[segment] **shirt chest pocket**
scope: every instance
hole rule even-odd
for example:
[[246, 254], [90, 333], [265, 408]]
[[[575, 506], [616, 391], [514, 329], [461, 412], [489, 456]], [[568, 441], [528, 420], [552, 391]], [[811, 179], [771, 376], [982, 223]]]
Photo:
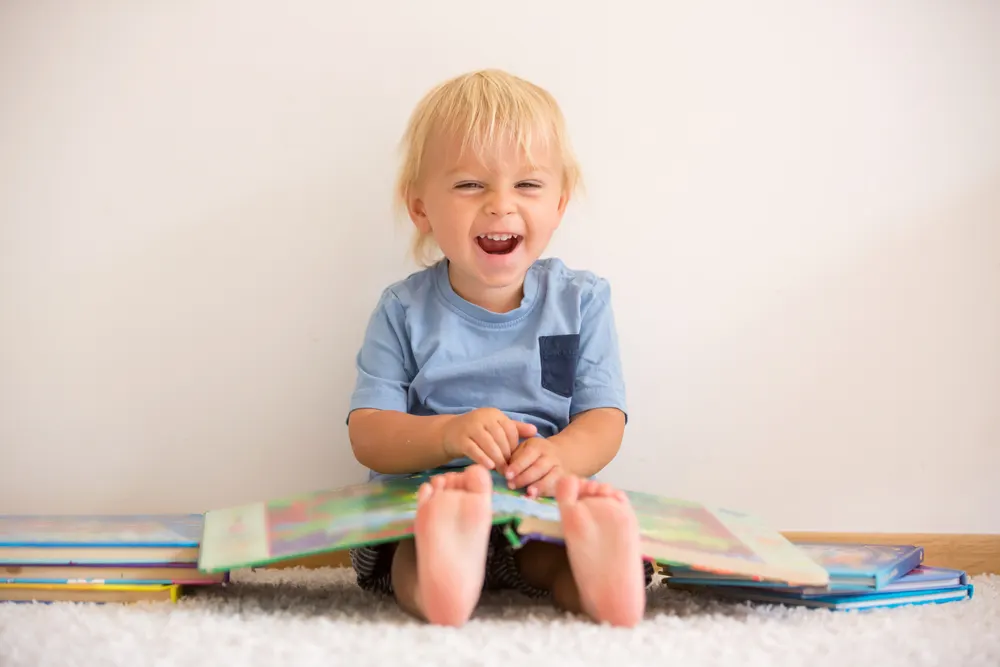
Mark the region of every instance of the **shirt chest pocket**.
[[543, 388], [565, 398], [572, 398], [579, 354], [580, 334], [565, 334], [561, 335], [540, 336], [538, 340], [541, 371], [541, 384]]

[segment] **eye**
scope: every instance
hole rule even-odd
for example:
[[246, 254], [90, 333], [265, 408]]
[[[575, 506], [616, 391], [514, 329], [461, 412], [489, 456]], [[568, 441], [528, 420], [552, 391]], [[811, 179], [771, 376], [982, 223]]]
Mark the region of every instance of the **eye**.
[[535, 181], [526, 181], [518, 183], [516, 187], [519, 188], [536, 189], [542, 187], [542, 183]]
[[460, 182], [454, 186], [455, 189], [464, 190], [471, 190], [475, 189], [482, 188], [482, 184], [475, 182]]

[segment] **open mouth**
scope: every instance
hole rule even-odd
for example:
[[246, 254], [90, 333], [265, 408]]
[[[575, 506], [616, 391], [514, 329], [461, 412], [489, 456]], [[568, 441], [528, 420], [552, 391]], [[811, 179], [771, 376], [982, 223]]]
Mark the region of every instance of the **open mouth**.
[[504, 234], [484, 234], [477, 237], [476, 240], [478, 244], [487, 254], [496, 255], [503, 255], [511, 253], [518, 246], [522, 239], [519, 235], [503, 233]]

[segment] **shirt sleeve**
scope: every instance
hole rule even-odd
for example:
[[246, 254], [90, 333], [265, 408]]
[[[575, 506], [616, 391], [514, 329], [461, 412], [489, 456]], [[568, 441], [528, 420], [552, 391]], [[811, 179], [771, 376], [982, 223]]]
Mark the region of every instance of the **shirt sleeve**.
[[610, 283], [604, 278], [597, 280], [593, 289], [582, 304], [582, 312], [578, 360], [570, 411], [571, 416], [594, 408], [617, 408], [627, 415], [626, 396], [617, 332], [611, 302]]
[[409, 347], [406, 335], [404, 310], [397, 296], [390, 290], [385, 290], [369, 320], [362, 345], [356, 357], [357, 377], [350, 401], [349, 414], [355, 410], [365, 408], [406, 412], [408, 408], [408, 390], [412, 377], [408, 367]]

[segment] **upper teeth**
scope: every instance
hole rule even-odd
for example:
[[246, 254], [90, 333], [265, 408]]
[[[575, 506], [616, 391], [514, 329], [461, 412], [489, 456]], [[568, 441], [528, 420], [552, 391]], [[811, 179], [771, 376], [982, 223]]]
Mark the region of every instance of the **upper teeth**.
[[504, 241], [508, 240], [512, 238], [517, 238], [517, 235], [511, 234], [484, 234], [479, 236], [482, 238], [487, 238], [491, 240], [498, 241]]

